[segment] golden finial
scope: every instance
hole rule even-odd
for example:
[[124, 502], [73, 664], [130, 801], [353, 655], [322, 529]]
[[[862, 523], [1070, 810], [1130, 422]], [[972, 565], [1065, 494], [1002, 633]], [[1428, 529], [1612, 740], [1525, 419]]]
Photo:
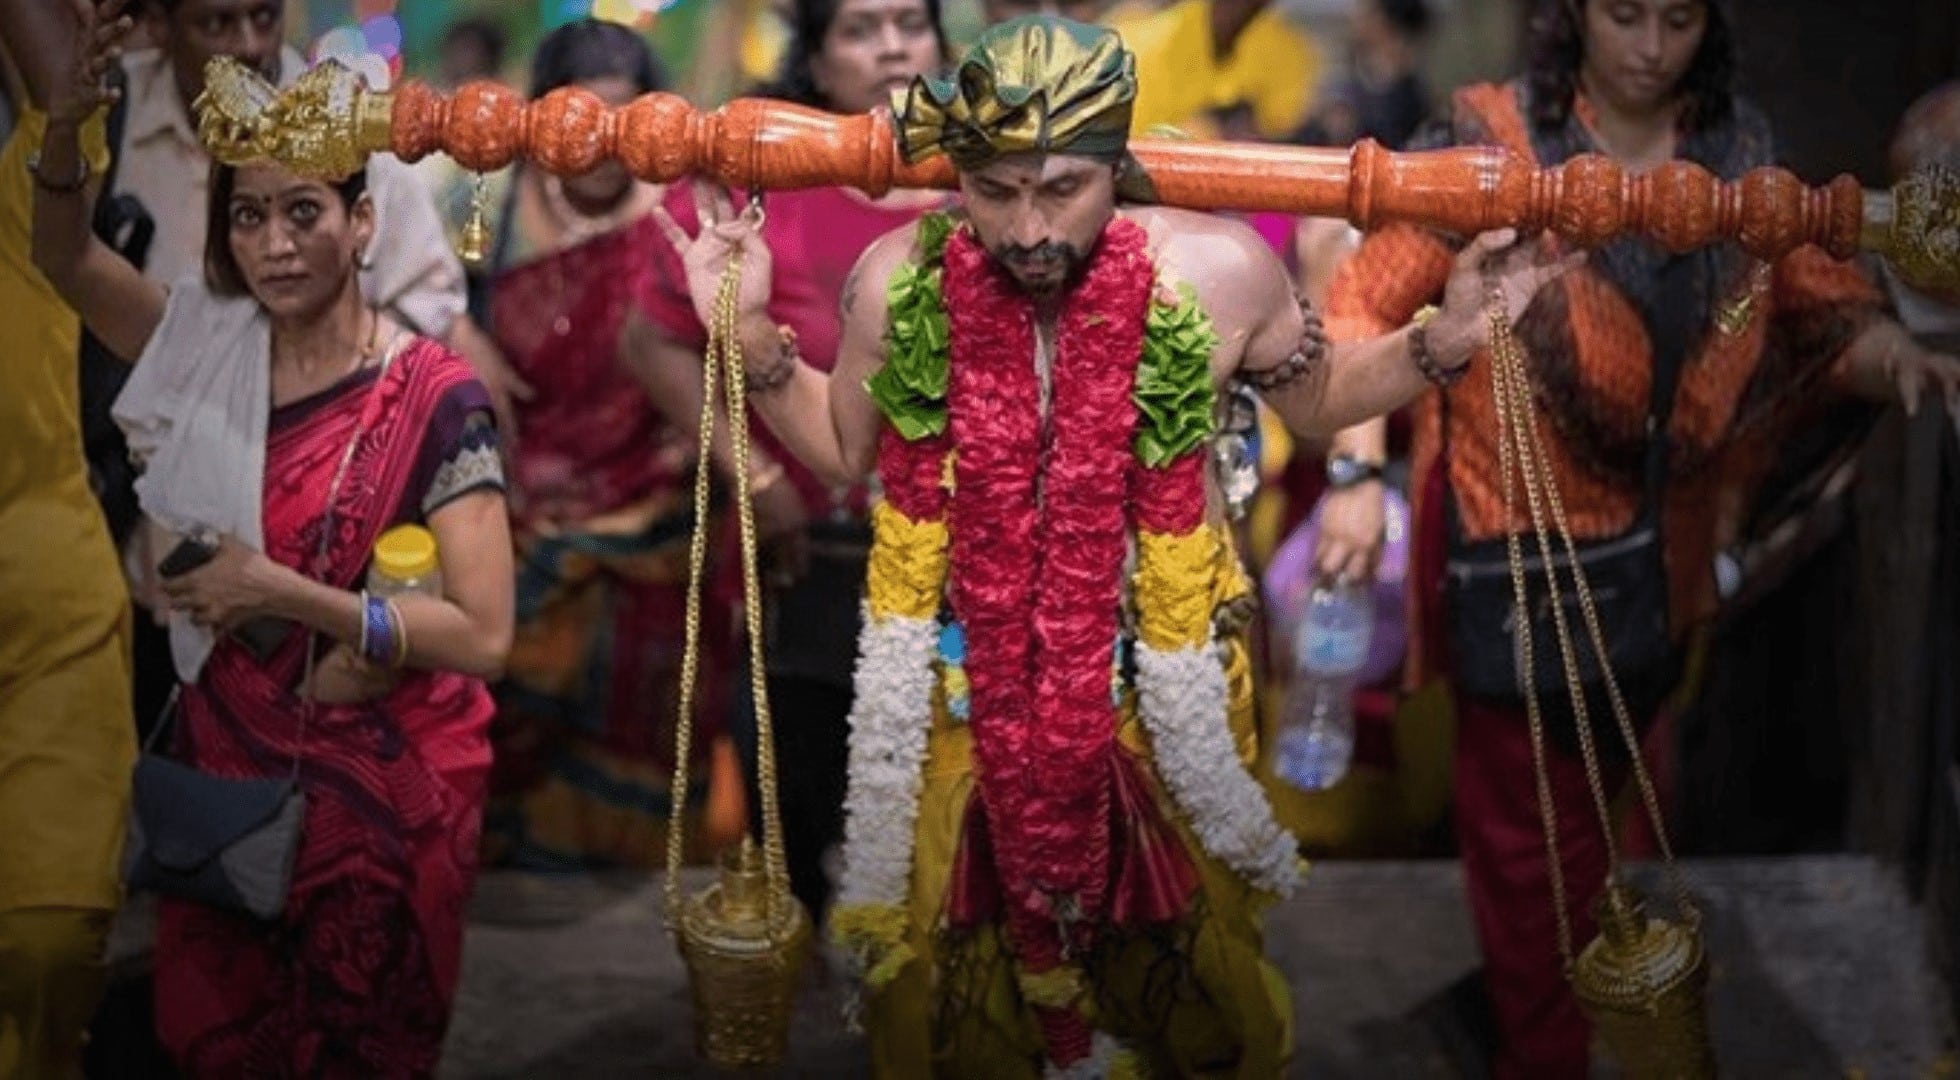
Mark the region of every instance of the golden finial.
[[1960, 291], [1960, 173], [1943, 165], [1926, 165], [1912, 172], [1888, 193], [1867, 192], [1865, 196], [1863, 246], [1882, 253], [1903, 281], [1929, 292]]
[[207, 64], [205, 89], [193, 104], [201, 143], [215, 159], [234, 166], [273, 161], [306, 177], [339, 181], [362, 168], [372, 153], [389, 149], [393, 97], [370, 90], [358, 74], [333, 59], [315, 66], [286, 89], [277, 90], [254, 70], [231, 58], [219, 57]]

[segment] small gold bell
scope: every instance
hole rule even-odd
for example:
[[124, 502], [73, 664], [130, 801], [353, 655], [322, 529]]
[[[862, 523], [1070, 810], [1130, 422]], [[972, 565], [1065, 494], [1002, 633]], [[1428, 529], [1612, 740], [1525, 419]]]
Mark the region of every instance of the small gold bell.
[[490, 240], [485, 208], [487, 198], [484, 178], [479, 174], [476, 178], [469, 216], [461, 231], [457, 247], [459, 259], [472, 268], [482, 267], [488, 257]]
[[1573, 977], [1574, 990], [1612, 1055], [1630, 1078], [1690, 1078], [1715, 1076], [1715, 1064], [1707, 1027], [1705, 1001], [1707, 974], [1706, 954], [1697, 929], [1648, 917], [1642, 898], [1630, 885], [1612, 882], [1596, 907], [1601, 932], [1580, 955]]
[[775, 1065], [784, 1058], [794, 1000], [811, 939], [810, 923], [800, 903], [785, 890], [773, 897], [761, 853], [747, 837], [739, 847], [723, 854], [719, 880], [683, 902], [674, 924], [679, 946], [690, 975], [698, 1053], [712, 1065], [729, 1069]]

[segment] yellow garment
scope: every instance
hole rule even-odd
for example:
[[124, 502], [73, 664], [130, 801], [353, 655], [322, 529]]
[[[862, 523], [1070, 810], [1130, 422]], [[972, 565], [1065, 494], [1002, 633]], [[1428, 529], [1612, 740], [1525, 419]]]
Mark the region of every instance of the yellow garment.
[[[0, 775], [0, 913], [23, 907], [60, 906], [112, 909], [120, 898], [115, 864], [122, 840], [134, 739], [127, 649], [129, 600], [103, 519], [89, 489], [81, 442], [77, 359], [79, 322], [30, 262], [30, 227], [33, 187], [24, 163], [44, 137], [45, 116], [27, 109], [0, 157], [0, 311], [0, 355], [6, 366], [6, 390], [0, 393]], [[98, 118], [85, 130], [84, 149], [97, 173], [108, 165], [103, 126]]]
[[1237, 37], [1230, 56], [1218, 57], [1211, 29], [1209, 0], [1185, 0], [1148, 16], [1110, 19], [1136, 57], [1138, 88], [1131, 119], [1134, 136], [1167, 124], [1199, 138], [1215, 138], [1219, 134], [1210, 112], [1249, 104], [1260, 137], [1280, 140], [1291, 135], [1307, 120], [1323, 60], [1311, 38], [1288, 21], [1277, 5], [1269, 5], [1252, 18]]
[[81, 1056], [87, 1028], [106, 985], [105, 945], [111, 916], [106, 910], [50, 907], [0, 912], [0, 1080], [65, 1080], [82, 1077]]
[[777, 75], [783, 54], [793, 33], [774, 4], [748, 0], [739, 55], [741, 74], [748, 85], [767, 83]]
[[[887, 1078], [961, 1077], [1012, 1080], [1042, 1076], [1040, 1032], [997, 928], [981, 929], [957, 940], [937, 932], [974, 782], [971, 728], [950, 718], [936, 699], [916, 827], [905, 963], [892, 979], [869, 990], [867, 1015], [874, 1075]], [[1293, 1046], [1292, 1005], [1284, 977], [1263, 957], [1262, 910], [1269, 900], [1203, 851], [1159, 783], [1158, 805], [1198, 869], [1203, 898], [1194, 916], [1173, 929], [1117, 942], [1085, 963], [1092, 987], [1091, 1023], [1134, 1045], [1149, 1067], [1143, 1075], [1269, 1077], [1282, 1075]], [[1256, 753], [1257, 737], [1250, 668], [1242, 641], [1233, 640], [1228, 647], [1229, 724], [1248, 766]], [[1117, 739], [1150, 768], [1149, 740], [1131, 703], [1123, 712]], [[1166, 967], [1184, 967], [1200, 986], [1167, 1004], [1151, 994]], [[1228, 549], [1214, 544], [1217, 574], [1237, 577]], [[1165, 965], [1173, 949], [1183, 960]]]

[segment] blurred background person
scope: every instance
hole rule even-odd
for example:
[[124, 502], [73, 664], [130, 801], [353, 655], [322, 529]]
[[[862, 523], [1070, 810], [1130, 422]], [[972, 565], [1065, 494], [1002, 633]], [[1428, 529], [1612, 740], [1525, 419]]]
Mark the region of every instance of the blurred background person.
[[507, 43], [504, 30], [498, 22], [484, 16], [475, 16], [455, 21], [444, 34], [440, 47], [436, 86], [451, 91], [469, 81], [501, 79], [505, 68]]
[[[0, 911], [0, 1079], [80, 1077], [84, 1034], [107, 984], [106, 945], [112, 915], [122, 900], [116, 859], [122, 847], [135, 747], [130, 701], [128, 596], [106, 526], [91, 493], [80, 438], [77, 363], [79, 318], [31, 260], [31, 211], [39, 188], [72, 186], [78, 173], [29, 166], [41, 150], [51, 98], [70, 77], [77, 21], [67, 5], [36, 1], [0, 4], [0, 56], [19, 59], [6, 65], [20, 111], [0, 152], [0, 334], [6, 388], [0, 392], [0, 607]], [[109, 163], [103, 118], [99, 113], [57, 117], [80, 142], [88, 175], [98, 175]]]
[[1138, 11], [1109, 21], [1136, 55], [1138, 89], [1131, 130], [1143, 136], [1160, 127], [1171, 127], [1198, 138], [1282, 140], [1293, 136], [1309, 117], [1324, 63], [1317, 43], [1270, 0], [1182, 0], [1160, 11]]
[[[699, 794], [670, 791], [683, 638], [693, 452], [621, 360], [630, 320], [667, 286], [655, 264], [665, 244], [651, 215], [663, 193], [611, 162], [569, 180], [521, 163], [498, 221], [488, 273], [488, 326], [527, 393], [514, 406], [525, 437], [510, 452], [512, 527], [517, 550], [516, 634], [494, 728], [498, 757], [485, 840], [487, 861], [549, 871], [660, 864], [671, 808]], [[532, 58], [531, 95], [536, 98], [564, 86], [579, 86], [617, 107], [667, 84], [645, 41], [618, 24], [581, 19], [546, 35]], [[718, 633], [711, 633], [694, 720], [700, 730], [692, 776], [707, 789], [709, 753], [722, 716], [715, 703], [726, 676]], [[740, 815], [740, 791], [730, 755], [722, 818]], [[734, 831], [726, 819], [705, 828]]]

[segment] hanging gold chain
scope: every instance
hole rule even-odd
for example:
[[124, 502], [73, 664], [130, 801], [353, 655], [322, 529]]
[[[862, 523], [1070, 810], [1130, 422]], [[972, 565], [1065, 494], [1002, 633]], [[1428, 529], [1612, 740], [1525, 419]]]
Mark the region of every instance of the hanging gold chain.
[[717, 332], [723, 351], [722, 367], [731, 430], [744, 588], [744, 610], [753, 705], [757, 727], [757, 777], [763, 819], [765, 876], [767, 883], [767, 921], [773, 936], [780, 921], [780, 902], [788, 890], [786, 860], [777, 793], [772, 714], [767, 686], [762, 617], [763, 598], [758, 571], [758, 544], [751, 489], [749, 424], [746, 373], [743, 362], [737, 304], [741, 261], [740, 250], [735, 252], [721, 282], [716, 313], [720, 325]]
[[692, 739], [693, 708], [700, 665], [701, 608], [712, 475], [712, 447], [719, 403], [725, 393], [735, 465], [735, 501], [739, 524], [750, 673], [757, 724], [758, 788], [764, 821], [765, 921], [773, 939], [787, 923], [781, 903], [787, 892], [787, 872], [777, 794], [773, 731], [766, 681], [756, 531], [748, 466], [750, 449], [745, 376], [739, 330], [739, 289], [743, 259], [736, 249], [719, 279], [703, 362], [703, 396], [700, 417], [683, 654], [677, 723], [672, 818], [669, 825], [664, 892], [667, 924], [671, 930], [680, 910], [679, 876], [684, 860], [685, 813]]
[[1498, 329], [1505, 321], [1501, 298], [1494, 298], [1486, 315], [1490, 323], [1493, 394], [1498, 419], [1499, 466], [1502, 479], [1505, 538], [1513, 586], [1515, 618], [1521, 631], [1518, 642], [1534, 769], [1535, 791], [1548, 859], [1558, 947], [1563, 968], [1570, 976], [1574, 959], [1562, 868], [1559, 861], [1556, 822], [1544, 744], [1542, 716], [1536, 692], [1534, 642], [1524, 615], [1529, 609], [1519, 529], [1516, 525], [1517, 470], [1513, 466], [1514, 424], [1508, 378], [1512, 355]]
[[1573, 962], [1570, 930], [1556, 840], [1557, 830], [1543, 743], [1543, 723], [1537, 695], [1527, 591], [1516, 518], [1513, 450], [1517, 458], [1516, 477], [1523, 479], [1532, 527], [1546, 571], [1553, 618], [1587, 777], [1607, 851], [1609, 881], [1619, 874], [1619, 857], [1605, 785], [1592, 733], [1572, 636], [1558, 599], [1559, 581], [1550, 546], [1541, 493], [1564, 551], [1588, 636], [1599, 660], [1608, 699], [1629, 754], [1630, 766], [1659, 845], [1681, 915], [1692, 926], [1700, 919], [1668, 840], [1656, 790], [1645, 767], [1638, 735], [1611, 667], [1594, 601], [1536, 425], [1524, 353], [1512, 330], [1501, 295], [1492, 294], [1486, 314], [1490, 325], [1493, 389], [1498, 415], [1507, 551], [1512, 573], [1522, 671], [1542, 822], [1546, 837], [1561, 958], [1569, 973]]

